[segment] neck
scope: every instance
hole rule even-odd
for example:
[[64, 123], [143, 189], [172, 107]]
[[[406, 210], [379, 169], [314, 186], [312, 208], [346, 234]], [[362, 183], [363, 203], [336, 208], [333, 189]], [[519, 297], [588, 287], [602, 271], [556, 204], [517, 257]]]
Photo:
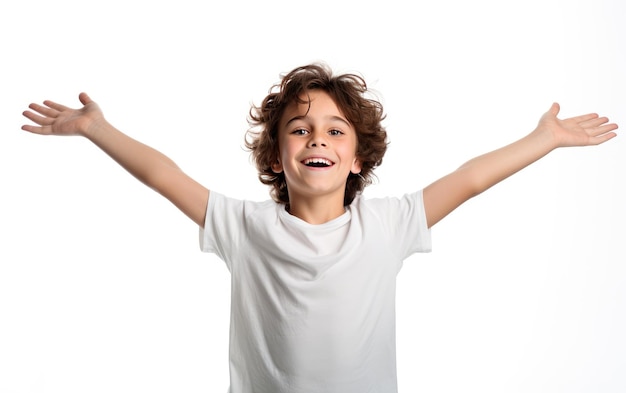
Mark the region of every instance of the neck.
[[333, 198], [299, 198], [296, 196], [290, 196], [289, 211], [290, 214], [297, 217], [310, 224], [316, 225], [325, 223], [338, 217], [345, 213], [345, 208], [343, 204], [343, 194], [340, 199], [335, 197]]

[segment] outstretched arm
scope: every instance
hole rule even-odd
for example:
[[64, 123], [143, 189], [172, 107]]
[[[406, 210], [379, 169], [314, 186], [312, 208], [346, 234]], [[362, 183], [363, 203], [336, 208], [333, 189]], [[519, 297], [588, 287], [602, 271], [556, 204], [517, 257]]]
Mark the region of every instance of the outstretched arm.
[[73, 109], [51, 101], [44, 101], [43, 105], [31, 104], [29, 111], [25, 111], [23, 115], [38, 125], [24, 125], [22, 129], [32, 133], [44, 135], [75, 135], [84, 136], [100, 148], [134, 176], [148, 186], [152, 188], [168, 199], [197, 224], [203, 227], [209, 191], [184, 173], [172, 160], [156, 150], [131, 138], [115, 128], [107, 122], [97, 104], [86, 93], [81, 93], [78, 98], [83, 105], [81, 109]]
[[557, 118], [560, 108], [556, 102], [541, 118], [536, 129], [525, 137], [511, 144], [468, 161], [455, 171], [429, 185], [424, 190], [424, 202], [428, 224], [430, 228], [467, 200], [479, 194], [546, 155], [557, 147], [599, 145], [616, 136], [617, 124], [608, 123], [607, 117], [600, 117], [596, 114], [589, 114], [561, 120]]

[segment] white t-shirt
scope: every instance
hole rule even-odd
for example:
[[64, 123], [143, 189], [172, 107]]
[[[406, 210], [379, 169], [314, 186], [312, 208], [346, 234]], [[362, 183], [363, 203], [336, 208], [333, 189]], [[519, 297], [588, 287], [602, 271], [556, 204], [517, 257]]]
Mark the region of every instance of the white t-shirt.
[[202, 251], [214, 253], [226, 262], [231, 274], [230, 365], [231, 393], [304, 393], [333, 392], [342, 393], [397, 392], [396, 366], [395, 311], [396, 277], [405, 258], [416, 252], [428, 252], [431, 248], [430, 232], [427, 227], [421, 191], [401, 198], [384, 198], [368, 199], [358, 196], [342, 216], [321, 225], [312, 225], [286, 212], [284, 206], [273, 201], [257, 202], [234, 200], [211, 190], [204, 229], [200, 231], [200, 243]]

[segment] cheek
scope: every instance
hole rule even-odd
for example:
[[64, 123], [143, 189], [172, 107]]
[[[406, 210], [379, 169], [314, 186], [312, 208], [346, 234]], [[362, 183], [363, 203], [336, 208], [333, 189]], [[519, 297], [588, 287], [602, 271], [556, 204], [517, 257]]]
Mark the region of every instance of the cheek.
[[295, 150], [293, 146], [287, 143], [281, 143], [278, 149], [276, 157], [276, 163], [272, 165], [273, 171], [277, 173], [283, 172], [285, 170], [285, 166], [290, 162], [292, 157], [294, 157], [294, 150]]
[[293, 142], [289, 143], [284, 143], [280, 149], [279, 147], [279, 158], [281, 162], [285, 163], [294, 159], [302, 148], [296, 143]]
[[358, 145], [357, 141], [355, 141], [353, 145], [350, 147], [350, 151], [353, 156], [352, 166], [351, 168], [351, 172], [356, 174], [361, 172], [362, 168], [361, 162], [359, 158], [357, 157]]

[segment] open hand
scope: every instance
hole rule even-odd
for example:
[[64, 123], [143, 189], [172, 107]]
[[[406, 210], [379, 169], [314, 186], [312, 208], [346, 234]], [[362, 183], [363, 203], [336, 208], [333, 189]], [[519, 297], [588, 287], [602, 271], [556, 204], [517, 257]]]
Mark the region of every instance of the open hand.
[[22, 129], [32, 133], [44, 135], [86, 135], [93, 126], [99, 122], [104, 120], [102, 112], [96, 103], [85, 93], [81, 93], [78, 98], [83, 105], [81, 109], [73, 109], [49, 100], [44, 101], [42, 106], [34, 103], [29, 105], [29, 110], [22, 112], [24, 116], [38, 125], [23, 125]]
[[547, 131], [552, 133], [554, 137], [558, 147], [599, 145], [611, 139], [617, 135], [614, 130], [618, 128], [617, 124], [612, 123], [608, 123], [608, 118], [604, 117], [600, 117], [594, 113], [583, 115], [561, 120], [557, 118], [560, 108], [559, 104], [554, 103], [548, 112], [543, 115], [540, 120], [537, 129]]

